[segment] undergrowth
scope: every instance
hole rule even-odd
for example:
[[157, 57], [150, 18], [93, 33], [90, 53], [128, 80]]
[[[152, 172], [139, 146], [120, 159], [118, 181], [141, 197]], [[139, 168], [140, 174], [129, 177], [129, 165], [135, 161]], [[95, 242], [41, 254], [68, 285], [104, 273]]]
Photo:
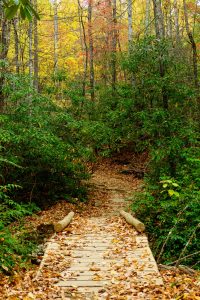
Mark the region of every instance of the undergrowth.
[[31, 252], [32, 252], [36, 245], [28, 240], [24, 239], [24, 233], [20, 233], [19, 227], [16, 229], [18, 233], [12, 233], [8, 225], [14, 221], [20, 221], [24, 216], [34, 214], [32, 213], [38, 211], [38, 209], [34, 203], [30, 204], [17, 203], [10, 197], [16, 189], [21, 187], [13, 184], [8, 184], [4, 186], [0, 186], [0, 248], [0, 271], [6, 272], [8, 274], [12, 274], [13, 270], [17, 270], [20, 266], [24, 266], [25, 261], [29, 260], [29, 256]]

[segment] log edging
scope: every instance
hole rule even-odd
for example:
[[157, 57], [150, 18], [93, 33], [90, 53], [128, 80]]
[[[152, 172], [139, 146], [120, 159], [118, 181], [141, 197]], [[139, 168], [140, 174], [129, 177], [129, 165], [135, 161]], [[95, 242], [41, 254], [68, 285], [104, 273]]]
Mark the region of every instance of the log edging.
[[134, 226], [134, 227], [137, 231], [141, 233], [145, 231], [145, 225], [140, 221], [134, 217], [129, 213], [126, 212], [122, 210], [120, 211], [120, 215], [124, 217], [127, 223], [133, 226]]
[[56, 233], [61, 231], [69, 225], [72, 220], [74, 216], [74, 212], [72, 210], [67, 216], [60, 221], [54, 224], [54, 229]]

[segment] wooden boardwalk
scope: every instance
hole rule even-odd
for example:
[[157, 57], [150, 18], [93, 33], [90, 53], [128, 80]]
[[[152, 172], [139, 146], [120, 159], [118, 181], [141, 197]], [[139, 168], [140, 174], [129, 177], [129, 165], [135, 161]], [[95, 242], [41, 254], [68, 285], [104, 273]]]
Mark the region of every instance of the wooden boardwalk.
[[[121, 178], [116, 171], [106, 169], [95, 173], [90, 181], [94, 189], [109, 195], [109, 197], [101, 203], [98, 199], [94, 198], [95, 205], [90, 214], [82, 216], [76, 214], [69, 228], [58, 234], [54, 235], [48, 243], [43, 261], [37, 276], [38, 281], [46, 280], [49, 276], [50, 280], [47, 283], [57, 288], [57, 296], [52, 299], [63, 300], [78, 299], [85, 300], [105, 300], [109, 299], [124, 300], [144, 300], [154, 299], [148, 293], [148, 288], [151, 290], [163, 284], [158, 268], [149, 246], [147, 238], [145, 234], [140, 234], [119, 215], [119, 211], [126, 208], [127, 203], [124, 199], [132, 193], [131, 188], [137, 188], [138, 183], [133, 184]], [[49, 295], [46, 299], [50, 299]]]
[[[147, 237], [143, 234], [138, 234], [134, 229], [130, 229], [129, 225], [123, 224], [123, 220], [119, 217], [97, 217], [85, 219], [80, 232], [74, 232], [70, 234], [66, 231], [56, 235], [50, 240], [46, 252], [43, 263], [38, 279], [44, 276], [53, 258], [59, 255], [60, 259], [59, 262], [60, 266], [55, 267], [57, 278], [55, 281], [55, 285], [60, 288], [60, 293], [62, 296], [56, 299], [92, 299], [107, 299], [107, 295], [114, 295], [119, 286], [121, 290], [126, 291], [127, 295], [125, 298], [109, 298], [109, 299], [139, 299], [136, 294], [135, 298], [131, 295], [127, 296], [134, 286], [162, 285], [163, 282], [158, 270], [155, 260], [149, 247]], [[128, 226], [129, 236], [126, 231], [121, 233], [121, 226]], [[119, 228], [118, 232], [115, 228]]]

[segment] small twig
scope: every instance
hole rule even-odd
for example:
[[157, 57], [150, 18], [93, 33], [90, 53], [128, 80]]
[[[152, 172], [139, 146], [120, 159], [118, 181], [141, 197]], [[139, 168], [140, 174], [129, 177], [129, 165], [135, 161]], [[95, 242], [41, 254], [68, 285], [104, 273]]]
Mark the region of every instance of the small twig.
[[177, 218], [177, 219], [174, 225], [169, 232], [167, 237], [164, 243], [163, 244], [160, 252], [157, 259], [157, 263], [159, 263], [161, 257], [164, 251], [164, 249], [172, 233], [179, 221], [180, 217], [184, 211], [188, 208], [188, 205], [186, 205], [183, 209], [183, 210], [178, 213]]
[[183, 265], [179, 265], [177, 268], [183, 272], [190, 275], [194, 275], [195, 274], [195, 270], [192, 269], [188, 267]]
[[159, 264], [159, 266], [158, 264], [159, 269], [168, 270], [172, 270], [174, 271], [179, 270], [187, 274], [191, 275], [195, 274], [196, 271], [188, 267], [183, 265], [179, 265], [178, 267], [166, 265]]
[[177, 267], [178, 266], [180, 261], [181, 261], [181, 259], [185, 252], [188, 246], [191, 242], [195, 235], [196, 230], [200, 227], [200, 222], [194, 229], [190, 237], [185, 246], [180, 254], [175, 266]]
[[36, 185], [36, 176], [35, 179], [31, 192], [30, 191], [29, 203], [31, 203], [34, 189]]
[[198, 261], [193, 265], [191, 266], [193, 267], [198, 265], [199, 263], [200, 265], [200, 260]]
[[[179, 262], [184, 260], [188, 258], [196, 255], [200, 253], [200, 251], [197, 251], [197, 252], [190, 254], [179, 259]], [[177, 263], [178, 260], [174, 261], [170, 263], [166, 264], [169, 266], [174, 264]]]

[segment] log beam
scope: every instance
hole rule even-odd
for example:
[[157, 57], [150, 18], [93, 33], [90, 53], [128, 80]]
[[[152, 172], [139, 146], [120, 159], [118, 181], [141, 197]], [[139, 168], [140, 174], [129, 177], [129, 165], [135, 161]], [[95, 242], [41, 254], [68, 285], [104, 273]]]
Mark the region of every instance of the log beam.
[[64, 219], [55, 224], [54, 223], [54, 228], [55, 232], [59, 232], [61, 231], [69, 225], [71, 221], [74, 216], [74, 212], [70, 212]]
[[120, 215], [124, 217], [126, 221], [126, 222], [135, 227], [135, 229], [139, 232], [144, 232], [145, 228], [145, 225], [137, 219], [135, 218], [130, 214], [122, 210], [120, 211]]

